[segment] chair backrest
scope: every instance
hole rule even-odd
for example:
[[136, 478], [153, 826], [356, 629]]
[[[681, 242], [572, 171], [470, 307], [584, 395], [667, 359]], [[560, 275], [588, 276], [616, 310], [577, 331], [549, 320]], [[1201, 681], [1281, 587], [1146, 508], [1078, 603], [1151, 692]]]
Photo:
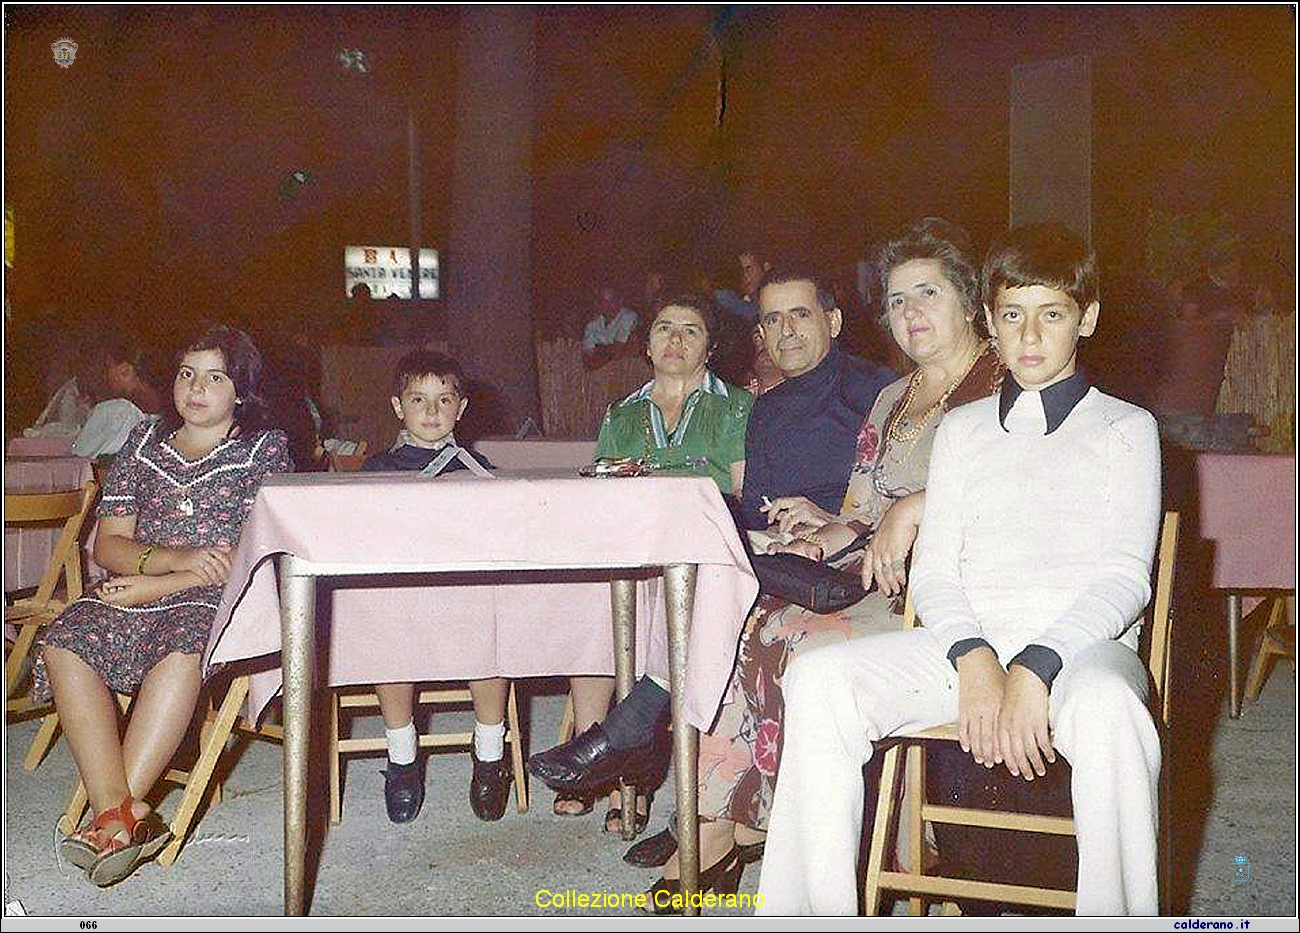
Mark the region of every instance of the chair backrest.
[[367, 441], [363, 439], [357, 442], [354, 453], [343, 454], [332, 451], [327, 451], [330, 471], [341, 472], [348, 472], [360, 470], [366, 458], [367, 446]]
[[33, 598], [38, 603], [48, 602], [56, 588], [60, 575], [66, 575], [69, 601], [81, 596], [81, 567], [78, 542], [82, 526], [96, 495], [98, 487], [93, 481], [88, 481], [82, 489], [64, 492], [31, 494], [5, 493], [4, 519], [5, 525], [15, 525], [62, 521], [64, 525], [57, 539], [49, 562]]
[[[1180, 517], [1177, 511], [1166, 511], [1163, 518], [1156, 562], [1156, 583], [1151, 604], [1151, 613], [1147, 627], [1147, 666], [1160, 698], [1162, 721], [1167, 725], [1169, 721], [1169, 663], [1171, 647], [1172, 597]], [[904, 612], [904, 628], [916, 627], [918, 621], [909, 586], [906, 596]]]

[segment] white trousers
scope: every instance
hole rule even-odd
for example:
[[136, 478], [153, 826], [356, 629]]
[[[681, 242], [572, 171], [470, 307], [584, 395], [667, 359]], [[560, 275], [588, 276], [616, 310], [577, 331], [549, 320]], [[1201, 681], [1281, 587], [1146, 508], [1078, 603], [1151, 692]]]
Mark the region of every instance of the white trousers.
[[[921, 628], [883, 634], [817, 649], [796, 658], [784, 675], [785, 737], [759, 887], [765, 901], [757, 913], [769, 915], [850, 915], [858, 912], [856, 861], [862, 832], [863, 768], [879, 738], [952, 722], [958, 714], [958, 678], [940, 643], [926, 629]], [[1082, 915], [1155, 915], [1158, 911], [1156, 842], [1158, 814], [1159, 736], [1146, 707], [1147, 672], [1136, 653], [1119, 642], [1099, 642], [1080, 652], [1057, 676], [1050, 691], [1049, 717], [1054, 747], [1072, 766], [1072, 797], [1078, 849], [1077, 914]]]

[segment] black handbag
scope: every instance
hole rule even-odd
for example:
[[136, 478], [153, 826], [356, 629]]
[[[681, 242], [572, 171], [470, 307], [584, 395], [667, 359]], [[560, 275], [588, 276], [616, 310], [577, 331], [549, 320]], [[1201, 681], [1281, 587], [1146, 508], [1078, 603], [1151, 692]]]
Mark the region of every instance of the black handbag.
[[[862, 599], [869, 590], [862, 586], [860, 574], [847, 572], [797, 554], [780, 553], [776, 554], [751, 554], [751, 563], [759, 581], [760, 593], [777, 597], [820, 614], [831, 613], [848, 607]], [[870, 535], [863, 535], [833, 556], [828, 560], [836, 560], [866, 543]]]

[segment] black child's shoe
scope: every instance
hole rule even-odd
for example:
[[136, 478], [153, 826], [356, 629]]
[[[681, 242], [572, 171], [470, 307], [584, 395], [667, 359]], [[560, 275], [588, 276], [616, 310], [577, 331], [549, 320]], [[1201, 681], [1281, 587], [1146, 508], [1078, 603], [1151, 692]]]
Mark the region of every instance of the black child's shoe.
[[495, 821], [501, 819], [504, 814], [508, 800], [509, 786], [512, 775], [504, 759], [485, 762], [479, 760], [471, 746], [471, 756], [473, 768], [469, 791], [469, 798], [473, 812], [482, 821]]
[[385, 785], [384, 794], [388, 818], [394, 823], [405, 823], [414, 820], [420, 811], [424, 799], [425, 791], [424, 773], [421, 759], [417, 757], [416, 761], [409, 764], [399, 765], [389, 761], [385, 772]]

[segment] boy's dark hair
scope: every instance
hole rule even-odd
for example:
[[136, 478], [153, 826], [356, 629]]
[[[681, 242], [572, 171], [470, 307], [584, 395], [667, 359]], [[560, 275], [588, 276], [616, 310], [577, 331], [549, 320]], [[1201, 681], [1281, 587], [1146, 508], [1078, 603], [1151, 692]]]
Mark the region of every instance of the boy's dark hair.
[[1065, 292], [1075, 301], [1081, 312], [1098, 299], [1098, 280], [1095, 254], [1090, 251], [1082, 238], [1062, 225], [1041, 223], [1016, 227], [994, 242], [984, 263], [982, 274], [982, 299], [990, 309], [999, 289], [1039, 285]]
[[824, 276], [809, 266], [793, 263], [773, 263], [772, 267], [764, 272], [758, 289], [759, 293], [768, 285], [796, 282], [809, 282], [814, 286], [818, 303], [821, 310], [827, 313], [837, 308], [838, 303], [834, 293], [826, 283]]
[[[186, 353], [208, 350], [215, 350], [221, 353], [225, 372], [233, 384], [239, 404], [235, 408], [232, 427], [238, 427], [241, 436], [247, 438], [251, 433], [270, 427], [270, 411], [263, 387], [265, 363], [262, 354], [248, 334], [239, 329], [224, 325], [218, 325], [211, 328], [197, 340], [183, 349], [177, 358], [177, 365]], [[184, 420], [174, 406], [166, 406], [161, 418], [164, 428], [169, 431], [179, 428]]]
[[651, 319], [647, 326], [652, 326], [654, 321], [664, 308], [671, 306], [685, 307], [695, 311], [700, 315], [706, 329], [709, 345], [716, 343], [719, 335], [719, 318], [716, 306], [712, 298], [697, 292], [675, 295], [669, 298], [657, 299], [652, 306]]
[[916, 222], [902, 234], [881, 246], [876, 258], [876, 268], [881, 294], [881, 323], [887, 322], [888, 277], [893, 270], [912, 260], [933, 260], [939, 263], [942, 274], [956, 289], [966, 311], [973, 314], [979, 311], [980, 293], [980, 273], [971, 255], [971, 241], [965, 230], [940, 217], [926, 217]]
[[393, 384], [395, 396], [400, 397], [402, 393], [412, 382], [425, 376], [434, 376], [446, 382], [454, 382], [456, 391], [463, 396], [466, 379], [460, 364], [450, 356], [436, 351], [417, 349], [406, 354], [397, 362]]

